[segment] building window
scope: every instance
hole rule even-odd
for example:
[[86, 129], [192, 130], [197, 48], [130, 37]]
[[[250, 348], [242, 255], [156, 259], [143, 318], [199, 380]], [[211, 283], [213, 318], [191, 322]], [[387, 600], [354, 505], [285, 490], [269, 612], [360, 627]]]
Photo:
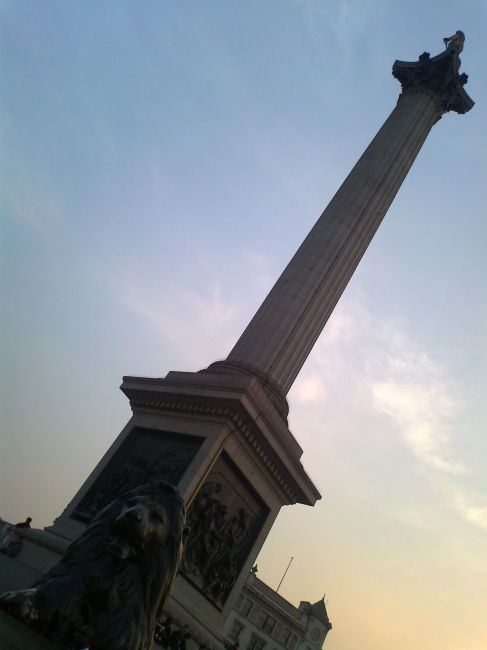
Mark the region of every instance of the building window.
[[240, 594], [237, 600], [235, 605], [235, 609], [239, 610], [244, 601], [244, 595]]
[[285, 628], [284, 629], [279, 638], [279, 643], [284, 646], [287, 644], [291, 635], [291, 631], [289, 629]]
[[262, 639], [253, 634], [252, 634], [249, 642], [247, 646], [247, 650], [263, 650], [266, 644], [266, 642]]
[[276, 622], [276, 619], [267, 614], [263, 609], [261, 613], [257, 620], [256, 625], [258, 627], [268, 634], [271, 634]]
[[289, 642], [288, 648], [290, 649], [288, 650], [294, 650], [295, 646], [296, 647], [298, 640], [298, 636], [295, 634], [293, 634]]
[[239, 636], [244, 627], [236, 618], [229, 633], [229, 635], [232, 640], [236, 640]]
[[249, 599], [246, 599], [242, 607], [242, 613], [244, 616], [248, 616], [252, 608], [253, 604]]

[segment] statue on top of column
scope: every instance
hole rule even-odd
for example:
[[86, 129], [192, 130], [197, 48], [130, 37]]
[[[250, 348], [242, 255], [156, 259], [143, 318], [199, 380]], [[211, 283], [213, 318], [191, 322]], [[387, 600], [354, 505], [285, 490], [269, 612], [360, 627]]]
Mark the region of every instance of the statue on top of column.
[[465, 34], [461, 31], [457, 31], [453, 36], [444, 38], [443, 41], [445, 44], [445, 49], [450, 50], [454, 49], [458, 55], [463, 49], [465, 38]]
[[464, 86], [469, 78], [465, 73], [459, 74], [460, 62], [459, 54], [463, 51], [465, 36], [462, 31], [457, 31], [454, 35], [443, 39], [446, 47], [445, 51], [431, 59], [429, 52], [422, 53], [416, 62], [395, 61], [392, 71], [393, 76], [401, 83], [404, 92], [427, 90], [433, 92], [439, 100], [439, 110], [440, 114], [451, 111], [463, 114], [467, 112], [473, 107], [474, 103], [464, 90]]

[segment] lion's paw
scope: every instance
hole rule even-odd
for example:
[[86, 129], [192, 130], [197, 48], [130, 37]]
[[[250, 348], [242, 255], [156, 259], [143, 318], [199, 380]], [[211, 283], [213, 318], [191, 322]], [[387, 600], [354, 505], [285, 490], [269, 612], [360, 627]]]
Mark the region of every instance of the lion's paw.
[[0, 596], [0, 607], [8, 613], [23, 621], [26, 624], [30, 626], [36, 624], [39, 618], [39, 612], [37, 600], [38, 593], [36, 589], [29, 589], [19, 591], [7, 592]]

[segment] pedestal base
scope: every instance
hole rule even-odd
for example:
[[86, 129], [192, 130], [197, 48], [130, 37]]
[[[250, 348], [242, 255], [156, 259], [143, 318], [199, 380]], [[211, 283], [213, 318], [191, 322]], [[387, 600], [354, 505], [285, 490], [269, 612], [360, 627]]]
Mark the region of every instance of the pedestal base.
[[134, 415], [107, 453], [63, 513], [48, 530], [68, 540], [76, 537], [97, 512], [122, 493], [148, 482], [164, 479], [177, 486], [186, 503], [188, 524], [193, 528], [187, 542], [181, 573], [177, 579], [168, 609], [178, 625], [189, 623], [193, 638], [216, 648], [224, 646], [221, 631], [250, 570], [281, 507], [298, 502], [312, 506], [320, 496], [299, 461], [302, 451], [280, 414], [257, 378], [239, 373], [205, 371], [197, 373], [170, 372], [165, 379], [125, 377], [121, 388], [130, 400]]

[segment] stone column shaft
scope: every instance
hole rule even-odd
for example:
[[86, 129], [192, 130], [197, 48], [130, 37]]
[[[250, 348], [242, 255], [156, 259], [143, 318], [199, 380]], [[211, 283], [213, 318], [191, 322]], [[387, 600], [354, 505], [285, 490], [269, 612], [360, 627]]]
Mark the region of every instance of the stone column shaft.
[[227, 358], [227, 362], [254, 368], [271, 383], [287, 393], [327, 321], [413, 163], [431, 128], [443, 112], [437, 96], [427, 89], [419, 88], [404, 92], [393, 111], [340, 188], [286, 268]]

